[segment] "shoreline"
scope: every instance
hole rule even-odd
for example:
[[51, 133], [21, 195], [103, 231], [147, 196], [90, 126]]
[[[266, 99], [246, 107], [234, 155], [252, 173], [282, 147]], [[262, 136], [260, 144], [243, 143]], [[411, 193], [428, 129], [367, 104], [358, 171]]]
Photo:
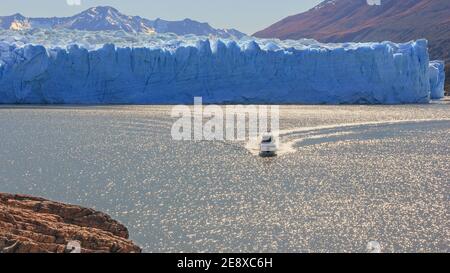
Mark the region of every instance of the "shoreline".
[[[194, 106], [194, 103], [183, 104], [182, 102], [178, 103], [166, 103], [160, 104], [156, 103], [152, 104], [144, 104], [122, 103], [115, 103], [93, 104], [75, 104], [67, 103], [69, 104], [59, 103], [38, 104], [30, 103], [18, 103], [14, 104], [4, 103], [0, 103], [0, 109], [15, 108], [31, 108], [35, 107], [46, 108], [60, 108], [58, 107], [67, 108], [75, 107], [78, 108], [103, 107], [126, 106], [140, 106], [138, 107], [153, 106], [158, 107], [184, 105], [190, 106]], [[425, 103], [407, 103], [391, 104], [373, 103], [375, 104], [368, 103], [364, 104], [352, 103], [330, 104], [326, 103], [322, 104], [296, 103], [269, 103], [265, 102], [245, 103], [211, 103], [203, 102], [202, 105], [205, 106], [212, 105], [225, 106], [242, 105], [246, 106], [251, 105], [256, 105], [271, 106], [275, 105], [282, 106], [408, 106], [427, 105], [434, 104], [442, 102], [450, 102], [450, 94], [439, 100], [431, 100]]]

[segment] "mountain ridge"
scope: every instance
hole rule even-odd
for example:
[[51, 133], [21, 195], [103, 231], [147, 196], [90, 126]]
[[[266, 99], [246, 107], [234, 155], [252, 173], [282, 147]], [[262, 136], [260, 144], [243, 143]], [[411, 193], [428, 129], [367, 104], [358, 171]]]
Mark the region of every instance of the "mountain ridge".
[[381, 5], [369, 5], [366, 0], [328, 0], [305, 12], [287, 17], [263, 30], [255, 33], [254, 37], [265, 38], [294, 39], [307, 38], [315, 39], [321, 42], [371, 42], [388, 40], [399, 43], [424, 38], [429, 41], [431, 59], [440, 59], [446, 61], [447, 91], [450, 90], [450, 17], [450, 1], [446, 0], [381, 0]]
[[48, 17], [50, 18], [38, 17], [34, 18], [30, 17], [26, 17], [19, 13], [8, 16], [0, 16], [0, 28], [5, 29], [18, 30], [36, 28], [60, 28], [91, 31], [104, 31], [121, 30], [130, 33], [164, 33], [171, 32], [180, 35], [194, 34], [195, 35], [214, 35], [223, 38], [241, 38], [247, 35], [235, 29], [215, 29], [207, 23], [200, 22], [187, 18], [180, 21], [169, 21], [161, 19], [151, 20], [138, 16], [131, 16], [123, 14], [115, 8], [110, 6], [96, 6], [69, 17]]

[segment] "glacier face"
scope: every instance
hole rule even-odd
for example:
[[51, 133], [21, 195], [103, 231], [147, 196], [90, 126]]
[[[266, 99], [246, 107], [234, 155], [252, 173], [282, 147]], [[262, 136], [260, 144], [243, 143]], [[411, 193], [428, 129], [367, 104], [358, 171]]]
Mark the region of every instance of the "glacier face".
[[[309, 104], [378, 103], [388, 104], [409, 103], [427, 103], [430, 98], [430, 68], [426, 39], [399, 45], [389, 42], [375, 43], [320, 44], [312, 40], [286, 41], [257, 39], [225, 40], [212, 40], [199, 36], [188, 36], [182, 37], [137, 35], [129, 42], [130, 36], [119, 37], [114, 40], [102, 38], [101, 33], [87, 39], [91, 47], [87, 49], [72, 42], [85, 39], [79, 37], [68, 42], [53, 37], [58, 34], [47, 33], [41, 36], [35, 34], [10, 36], [0, 34], [0, 47], [0, 103], [51, 103], [92, 104], [120, 103], [129, 104], [162, 104], [193, 103], [193, 96], [202, 96], [205, 103], [304, 103]], [[104, 44], [105, 40], [114, 41], [116, 45]]]
[[431, 99], [440, 99], [444, 98], [445, 90], [444, 91], [445, 79], [445, 66], [443, 61], [431, 61], [430, 63], [430, 67], [429, 71], [430, 75], [430, 81]]

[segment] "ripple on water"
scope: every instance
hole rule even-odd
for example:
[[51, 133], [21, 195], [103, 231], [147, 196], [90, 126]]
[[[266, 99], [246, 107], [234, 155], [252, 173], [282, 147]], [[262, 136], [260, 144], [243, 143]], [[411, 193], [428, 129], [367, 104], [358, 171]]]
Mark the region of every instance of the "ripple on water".
[[449, 251], [448, 200], [450, 111], [448, 103], [405, 106], [284, 106], [280, 108], [282, 155], [265, 160], [253, 155], [258, 146], [231, 142], [172, 142], [170, 131], [173, 120], [170, 116], [171, 107], [159, 106], [64, 107], [0, 107], [1, 142], [0, 149], [0, 191], [26, 193], [91, 207], [107, 212], [128, 226], [132, 237], [149, 252], [211, 251], [272, 252], [366, 252], [368, 242], [378, 241], [384, 252]]

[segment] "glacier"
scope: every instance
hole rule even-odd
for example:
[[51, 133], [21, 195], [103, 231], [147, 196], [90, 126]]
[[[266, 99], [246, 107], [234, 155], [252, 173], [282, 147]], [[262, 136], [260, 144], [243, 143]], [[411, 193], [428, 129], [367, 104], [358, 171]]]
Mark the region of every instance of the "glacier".
[[[442, 80], [440, 66], [429, 61], [427, 40], [420, 40], [399, 44], [389, 42], [369, 43], [322, 44], [312, 40], [285, 41], [247, 37], [239, 40], [217, 39], [199, 36], [153, 35], [102, 32], [96, 33], [53, 31], [32, 30], [27, 32], [0, 32], [0, 103], [7, 104], [25, 103], [30, 104], [164, 104], [193, 103], [193, 97], [203, 97], [203, 103], [234, 103], [305, 104], [385, 104], [426, 103], [430, 101], [432, 91], [440, 90]], [[434, 66], [439, 72], [436, 78]]]
[[430, 83], [431, 95], [431, 99], [440, 99], [444, 98], [445, 92], [444, 88], [445, 82], [445, 65], [443, 61], [431, 61], [430, 64]]

